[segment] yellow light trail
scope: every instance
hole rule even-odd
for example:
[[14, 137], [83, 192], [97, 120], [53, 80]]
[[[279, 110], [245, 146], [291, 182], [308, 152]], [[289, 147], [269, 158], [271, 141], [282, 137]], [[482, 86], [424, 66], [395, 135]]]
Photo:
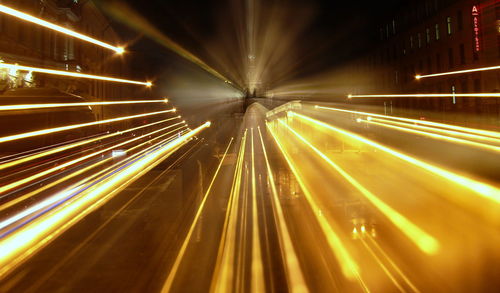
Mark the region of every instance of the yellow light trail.
[[422, 251], [428, 254], [434, 254], [438, 252], [440, 246], [438, 241], [391, 207], [370, 191], [322, 152], [312, 144], [304, 137], [288, 125], [282, 120], [278, 121], [326, 162], [355, 188], [383, 214], [405, 235]]
[[[9, 217], [4, 220], [0, 221], [0, 230], [40, 210], [65, 198], [68, 195], [64, 193], [59, 193], [59, 194], [41, 202], [31, 206]], [[86, 167], [79, 171], [70, 173], [69, 175], [27, 194], [6, 203], [0, 207], [0, 210], [10, 207], [50, 187], [74, 177], [100, 165], [112, 159], [112, 157], [110, 157]], [[100, 171], [92, 176], [95, 178], [115, 168], [119, 163]], [[155, 138], [158, 139], [183, 128], [182, 126], [177, 129], [170, 131]], [[125, 152], [129, 152], [150, 142], [148, 141], [129, 149]], [[82, 184], [83, 182], [76, 184], [66, 190], [72, 190]]]
[[216, 263], [211, 284], [210, 292], [231, 292], [234, 276], [234, 268], [233, 264], [236, 238], [236, 215], [240, 197], [241, 177], [245, 152], [246, 139], [247, 135], [247, 131], [245, 131], [241, 140], [230, 193], [224, 223], [223, 230], [218, 250]]
[[[47, 271], [43, 277], [37, 278], [36, 282], [32, 283], [27, 291], [32, 291], [37, 292], [42, 284], [43, 284], [57, 271], [73, 257], [84, 247], [110, 223], [115, 220], [118, 215], [122, 215], [123, 212], [128, 209], [133, 202], [142, 195], [165, 174], [171, 170], [171, 168], [183, 159], [196, 147], [204, 140], [202, 139], [192, 146], [171, 164], [146, 185], [138, 192], [127, 200], [127, 202], [118, 209], [109, 217], [105, 221], [100, 224], [98, 228], [93, 230], [92, 233], [88, 234], [83, 241], [79, 241], [77, 245], [72, 247], [71, 251], [67, 251], [62, 259], [59, 260], [57, 265], [53, 266]], [[166, 186], [169, 186], [173, 181], [173, 177], [165, 182]]]
[[463, 70], [447, 72], [430, 74], [424, 75], [416, 75], [415, 77], [416, 79], [420, 79], [434, 77], [450, 75], [461, 74], [467, 73], [484, 71], [495, 70], [500, 69], [500, 66], [492, 66], [490, 67], [486, 67], [478, 68]]
[[376, 261], [377, 263], [395, 286], [400, 292], [406, 292], [399, 282], [389, 270], [387, 267], [376, 254], [373, 250], [365, 241], [361, 236], [360, 240], [365, 248]]
[[462, 144], [487, 150], [491, 151], [500, 152], [500, 147], [490, 145], [472, 141], [461, 139], [429, 132], [412, 129], [414, 127], [419, 127], [402, 123], [383, 119], [375, 118], [369, 119], [361, 119], [358, 121], [362, 122], [392, 129], [424, 136], [447, 141], [455, 143]]
[[[62, 206], [57, 210], [40, 217], [35, 221], [27, 225], [5, 238], [0, 240], [0, 278], [9, 272], [20, 263], [91, 212], [102, 205], [115, 195], [120, 191], [161, 162], [170, 151], [184, 144], [207, 127], [210, 127], [210, 122], [207, 122], [156, 151], [135, 162], [106, 180], [99, 183], [93, 188], [89, 190], [73, 201], [67, 204]], [[70, 195], [74, 190], [69, 190]]]
[[106, 148], [86, 155], [79, 158], [75, 159], [45, 170], [24, 178], [20, 180], [7, 184], [0, 187], [0, 194], [13, 189], [27, 183], [43, 177], [54, 172], [75, 164], [100, 154], [110, 151], [119, 147], [133, 142], [154, 134], [165, 130], [181, 123], [178, 123], [153, 131], [143, 135], [139, 136], [133, 138]]
[[466, 97], [470, 98], [477, 97], [493, 97], [497, 98], [500, 97], [500, 93], [457, 93], [453, 94], [453, 93], [448, 94], [438, 93], [424, 93], [420, 94], [375, 94], [363, 95], [365, 94], [358, 95], [354, 95], [350, 94], [347, 96], [349, 99], [354, 98], [396, 98], [413, 97], [417, 98], [424, 97]]
[[254, 138], [254, 130], [255, 129], [251, 128], [251, 177], [252, 203], [252, 247], [251, 276], [251, 291], [256, 292], [266, 292], [263, 273], [262, 260], [262, 255], [260, 243], [258, 214], [257, 205], [256, 180], [255, 171], [255, 161]]
[[500, 204], [500, 190], [494, 186], [465, 177], [444, 169], [425, 162], [389, 148], [385, 146], [348, 131], [335, 127], [331, 125], [315, 119], [293, 112], [293, 115], [304, 121], [320, 126], [369, 145], [382, 151], [398, 158], [411, 164], [419, 167], [427, 171], [443, 178], [455, 184], [457, 184], [471, 191], [497, 203]]
[[[410, 123], [419, 124], [435, 127], [455, 130], [457, 131], [464, 132], [463, 136], [464, 135], [471, 138], [485, 139], [479, 136], [483, 136], [486, 138], [500, 138], [500, 132], [490, 131], [481, 129], [477, 129], [448, 124], [424, 120], [420, 120], [401, 117], [384, 115], [380, 114], [365, 112], [355, 111], [316, 105], [315, 108], [320, 109], [348, 113], [370, 116], [371, 117], [378, 117], [388, 119], [401, 121]], [[458, 135], [458, 132], [453, 134]], [[469, 136], [466, 135], [469, 134]]]
[[267, 124], [268, 129], [277, 145], [300, 186], [309, 205], [326, 238], [331, 250], [336, 257], [344, 276], [351, 280], [355, 279], [359, 280], [365, 291], [369, 291], [361, 280], [359, 274], [359, 268], [356, 262], [352, 257], [346, 247], [345, 247], [337, 233], [330, 224], [325, 217], [319, 215], [318, 213], [321, 209], [311, 192], [307, 187], [304, 181], [300, 175], [288, 152], [285, 149], [277, 135], [269, 125]]
[[0, 143], [22, 139], [30, 137], [38, 136], [48, 134], [74, 129], [96, 125], [103, 124], [120, 121], [137, 118], [155, 115], [167, 113], [171, 112], [175, 112], [175, 109], [168, 110], [160, 111], [140, 114], [128, 116], [113, 118], [105, 120], [83, 123], [46, 129], [34, 131], [18, 134], [8, 136], [0, 137]]
[[414, 292], [420, 292], [420, 291], [410, 280], [393, 261], [380, 246], [376, 241], [377, 240], [373, 239], [371, 235], [367, 234], [367, 237], [371, 243], [372, 244], [374, 245], [379, 252], [393, 268], [405, 282]]
[[0, 170], [11, 167], [34, 160], [39, 158], [57, 153], [62, 151], [81, 146], [94, 142], [105, 139], [120, 135], [137, 130], [170, 121], [178, 118], [179, 117], [174, 117], [151, 123], [145, 125], [124, 130], [115, 132], [110, 134], [103, 135], [69, 144], [54, 148], [31, 155], [29, 155], [0, 164]]
[[63, 76], [81, 78], [98, 80], [114, 82], [142, 85], [149, 87], [152, 87], [152, 82], [148, 81], [145, 82], [118, 78], [95, 75], [68, 71], [43, 68], [27, 66], [20, 65], [0, 62], [0, 68], [5, 68], [11, 70], [29, 71], [33, 72], [46, 74]]
[[119, 105], [132, 104], [163, 103], [167, 102], [164, 100], [138, 100], [134, 101], [117, 101], [95, 102], [68, 103], [61, 103], [39, 104], [32, 104], [10, 105], [0, 105], [0, 111], [26, 110], [33, 109], [55, 108], [66, 107], [92, 106], [101, 105]]
[[42, 26], [47, 28], [76, 38], [114, 51], [119, 54], [124, 54], [124, 48], [111, 45], [93, 38], [74, 31], [52, 23], [17, 10], [11, 8], [4, 5], [0, 4], [0, 12], [4, 13], [23, 20], [29, 22]]
[[297, 255], [293, 246], [289, 230], [288, 230], [276, 187], [274, 178], [267, 154], [266, 148], [260, 128], [259, 126], [258, 129], [259, 135], [262, 146], [265, 161], [268, 175], [267, 177], [270, 188], [271, 186], [272, 201], [271, 201], [274, 213], [276, 217], [276, 224], [278, 228], [279, 241], [282, 252], [282, 258], [285, 264], [287, 281], [291, 292], [298, 293], [308, 292], [308, 290], [300, 265]]
[[204, 208], [206, 201], [219, 172], [220, 168], [221, 168], [225, 158], [233, 142], [234, 138], [231, 138], [221, 159], [218, 165], [210, 183], [199, 206], [189, 230], [178, 253], [173, 265], [172, 266], [165, 282], [161, 291], [162, 292], [170, 292], [174, 279], [176, 275], [181, 262], [185, 254], [188, 245], [196, 226]]
[[72, 173], [64, 177], [45, 185], [40, 188], [23, 195], [15, 198], [1, 205], [0, 206], [0, 212], [15, 205], [41, 192], [59, 184], [69, 179], [73, 178], [86, 172], [90, 170], [106, 163], [112, 160], [114, 158], [110, 157], [99, 161], [95, 163]]

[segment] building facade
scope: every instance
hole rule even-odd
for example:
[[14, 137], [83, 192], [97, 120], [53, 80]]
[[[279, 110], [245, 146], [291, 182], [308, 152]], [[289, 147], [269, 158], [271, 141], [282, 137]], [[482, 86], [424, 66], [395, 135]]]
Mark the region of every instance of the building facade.
[[[73, 71], [93, 74], [126, 78], [129, 74], [124, 56], [118, 55], [109, 50], [16, 18], [5, 14], [0, 13], [0, 61], [31, 66]], [[118, 35], [113, 29], [110, 21], [99, 10], [92, 1], [70, 0], [15, 0], [13, 1], [0, 1], [2, 4], [65, 27], [114, 45], [119, 45], [123, 44]], [[9, 89], [21, 87], [43, 87], [56, 88], [62, 91], [82, 96], [90, 101], [106, 100], [127, 97], [135, 90], [128, 85], [94, 80], [69, 78], [25, 72], [16, 72], [0, 69], [0, 92]], [[108, 116], [102, 107], [95, 107], [95, 115], [100, 119]]]
[[[354, 62], [353, 66], [360, 72], [373, 72], [368, 85], [364, 85], [363, 90], [369, 89], [373, 93], [385, 94], [434, 93], [500, 93], [500, 70], [487, 71], [420, 79], [414, 76], [500, 65], [500, 0], [415, 0], [390, 18], [381, 23], [376, 32], [378, 41], [374, 49], [362, 58]], [[391, 111], [395, 108], [404, 110], [429, 111], [439, 112], [440, 120], [456, 120], [454, 116], [458, 115], [472, 123], [477, 122], [500, 123], [500, 98], [463, 98], [459, 97], [441, 98], [410, 98], [383, 100], [386, 109], [390, 105]], [[353, 94], [357, 89], [353, 87]]]

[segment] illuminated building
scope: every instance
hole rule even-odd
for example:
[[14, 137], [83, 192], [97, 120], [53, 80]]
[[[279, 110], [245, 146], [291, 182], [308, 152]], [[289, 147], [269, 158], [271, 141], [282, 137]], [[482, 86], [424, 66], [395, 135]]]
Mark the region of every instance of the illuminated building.
[[[130, 74], [129, 70], [126, 65], [126, 56], [117, 55], [108, 49], [88, 43], [78, 39], [14, 17], [0, 12], [0, 60], [6, 63], [16, 63], [23, 65], [101, 75], [127, 78]], [[100, 12], [92, 1], [68, 1], [60, 0], [38, 1], [31, 0], [27, 1], [3, 1], [2, 4], [15, 9], [80, 33], [97, 38], [110, 43], [119, 45], [124, 44], [110, 25], [110, 21]], [[13, 88], [28, 87], [56, 88], [62, 91], [82, 96], [91, 101], [98, 101], [126, 96], [130, 97], [137, 89], [121, 84], [119, 85], [103, 81], [68, 78], [18, 71], [13, 73], [3, 68], [0, 72], [0, 92]], [[104, 113], [102, 107], [93, 107], [98, 117], [104, 118], [110, 114], [123, 114], [121, 113]]]
[[[402, 10], [380, 22], [374, 35], [378, 40], [374, 48], [364, 56], [351, 64], [352, 68], [361, 72], [373, 72], [362, 91], [382, 94], [439, 93], [447, 94], [460, 93], [491, 93], [500, 92], [500, 70], [481, 71], [419, 79], [415, 76], [495, 66], [500, 65], [500, 2], [492, 0], [414, 0]], [[500, 119], [500, 98], [485, 98], [469, 99], [457, 97], [442, 99], [429, 97], [423, 98], [389, 99], [376, 102], [384, 105], [387, 115], [396, 109], [415, 110], [421, 114], [431, 110], [439, 112], [439, 119], [453, 120], [458, 115], [465, 114], [481, 117], [481, 121], [469, 121], [497, 124]], [[354, 85], [352, 94], [362, 93]]]

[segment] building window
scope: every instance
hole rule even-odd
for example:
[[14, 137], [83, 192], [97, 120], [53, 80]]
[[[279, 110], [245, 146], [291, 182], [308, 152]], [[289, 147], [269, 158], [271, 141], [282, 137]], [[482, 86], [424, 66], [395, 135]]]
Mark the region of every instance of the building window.
[[422, 42], [421, 33], [419, 33], [417, 34], [418, 48], [421, 48], [422, 46]]
[[454, 49], [450, 48], [448, 50], [449, 67], [450, 68], [454, 67], [454, 61], [453, 50]]
[[395, 36], [396, 33], [396, 23], [394, 19], [392, 21], [392, 31]]
[[463, 17], [462, 12], [460, 9], [457, 13], [457, 22], [458, 30], [461, 31], [463, 30]]
[[449, 15], [446, 19], [447, 25], [447, 34], [450, 35], [452, 34], [452, 20], [450, 16]]
[[465, 65], [466, 63], [465, 51], [465, 47], [463, 43], [461, 43], [459, 48], [460, 60], [461, 65]]
[[440, 39], [440, 33], [439, 24], [435, 24], [435, 35], [436, 41]]
[[413, 49], [414, 48], [413, 37], [414, 36], [410, 36], [409, 40], [410, 42], [410, 48]]
[[384, 38], [384, 32], [383, 28], [380, 28], [380, 40], [382, 41]]
[[430, 42], [431, 37], [430, 36], [430, 29], [428, 28], [426, 28], [426, 43], [429, 44]]
[[453, 85], [451, 86], [452, 98], [452, 103], [455, 104], [456, 104], [456, 98], [455, 93], [456, 95], [456, 89], [455, 85]]

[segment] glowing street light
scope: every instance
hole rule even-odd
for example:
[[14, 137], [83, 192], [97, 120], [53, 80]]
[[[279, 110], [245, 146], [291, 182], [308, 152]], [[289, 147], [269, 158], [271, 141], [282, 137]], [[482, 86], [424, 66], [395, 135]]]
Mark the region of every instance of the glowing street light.
[[486, 67], [471, 69], [455, 71], [439, 73], [424, 75], [416, 75], [415, 78], [418, 79], [434, 77], [450, 75], [461, 74], [475, 72], [486, 71], [491, 70], [495, 70], [500, 69], [500, 66], [493, 66], [489, 67]]
[[4, 105], [0, 106], [0, 111], [18, 110], [39, 109], [48, 108], [71, 107], [87, 106], [104, 105], [116, 105], [131, 104], [154, 103], [166, 103], [166, 100], [139, 100], [135, 101], [116, 101], [94, 102], [68, 103], [59, 103], [37, 104], [31, 104], [9, 105]]
[[114, 51], [118, 54], [123, 54], [126, 50], [122, 47], [113, 46], [111, 45], [93, 38], [63, 27], [44, 20], [25, 13], [0, 4], [0, 12], [4, 13], [23, 20], [39, 25], [58, 32], [77, 38], [84, 41], [89, 42], [94, 44]]
[[102, 124], [120, 121], [137, 118], [149, 116], [166, 113], [173, 112], [173, 110], [165, 110], [163, 111], [151, 112], [140, 114], [128, 116], [124, 116], [105, 120], [91, 122], [78, 124], [74, 124], [65, 126], [58, 127], [39, 130], [23, 133], [1, 137], [0, 138], [0, 143], [31, 137], [43, 135], [58, 132], [85, 127]]
[[5, 68], [11, 70], [17, 70], [33, 72], [55, 75], [74, 77], [107, 81], [125, 83], [143, 85], [149, 87], [153, 86], [151, 81], [144, 82], [124, 79], [111, 77], [101, 76], [67, 71], [50, 69], [25, 66], [14, 64], [4, 63], [0, 63], [0, 68]]
[[500, 97], [500, 93], [469, 93], [465, 94], [457, 93], [444, 94], [440, 93], [428, 93], [430, 94], [424, 93], [426, 94], [381, 94], [359, 95], [347, 95], [348, 99], [357, 98], [396, 98], [413, 97], [417, 98], [424, 97], [481, 97]]

